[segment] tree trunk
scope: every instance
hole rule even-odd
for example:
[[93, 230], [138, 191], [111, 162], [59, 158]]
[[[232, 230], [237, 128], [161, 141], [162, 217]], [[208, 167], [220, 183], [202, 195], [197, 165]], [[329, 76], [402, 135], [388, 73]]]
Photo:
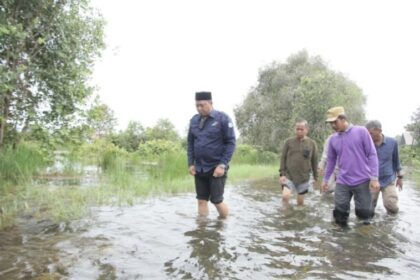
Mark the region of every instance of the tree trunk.
[[6, 133], [7, 130], [6, 129], [8, 116], [9, 114], [9, 105], [10, 107], [8, 93], [6, 93], [6, 95], [4, 98], [3, 102], [3, 106], [1, 114], [2, 114], [1, 118], [0, 127], [0, 150], [4, 145], [4, 140]]

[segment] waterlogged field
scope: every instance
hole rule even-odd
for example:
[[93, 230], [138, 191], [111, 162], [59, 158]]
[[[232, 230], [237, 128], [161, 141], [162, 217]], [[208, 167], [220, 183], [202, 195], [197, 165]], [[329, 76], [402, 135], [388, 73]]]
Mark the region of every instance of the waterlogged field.
[[400, 194], [401, 212], [395, 216], [388, 216], [380, 203], [373, 223], [367, 226], [361, 225], [351, 213], [350, 227], [344, 230], [331, 223], [332, 197], [320, 195], [317, 191], [308, 193], [304, 207], [297, 207], [293, 202], [290, 208], [282, 208], [279, 188], [275, 179], [261, 181], [236, 181], [228, 185], [225, 197], [230, 206], [231, 214], [227, 220], [219, 220], [213, 208], [208, 218], [197, 218], [195, 211], [195, 197], [190, 180], [190, 191], [167, 196], [155, 196], [136, 201], [133, 205], [92, 207], [90, 216], [67, 223], [56, 223], [50, 220], [20, 219], [18, 225], [0, 233], [0, 279], [289, 279], [416, 279], [420, 272], [418, 261], [420, 250], [418, 239], [420, 232], [417, 214], [420, 210], [420, 187], [412, 182], [407, 182], [405, 188]]

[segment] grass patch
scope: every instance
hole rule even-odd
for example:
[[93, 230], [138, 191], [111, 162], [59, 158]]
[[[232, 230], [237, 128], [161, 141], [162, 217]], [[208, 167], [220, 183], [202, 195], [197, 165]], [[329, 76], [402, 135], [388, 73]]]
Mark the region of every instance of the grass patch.
[[[32, 178], [39, 173], [40, 168], [45, 168], [46, 164], [37, 148], [28, 144], [23, 145], [16, 150], [5, 149], [1, 152], [0, 175], [7, 183], [0, 187], [0, 228], [6, 228], [15, 224], [18, 217], [27, 217], [37, 219], [50, 219], [58, 223], [82, 218], [87, 215], [93, 206], [108, 205], [122, 206], [135, 204], [140, 200], [150, 196], [169, 195], [181, 192], [193, 192], [195, 188], [193, 176], [188, 175], [186, 151], [174, 144], [166, 143], [162, 149], [162, 143], [151, 143], [144, 151], [129, 153], [105, 141], [98, 141], [91, 144], [86, 144], [78, 149], [69, 151], [63, 150], [55, 156], [57, 168], [50, 176], [68, 174], [76, 176], [83, 176], [83, 165], [95, 165], [100, 167], [99, 182], [95, 187], [73, 186], [54, 186], [33, 184]], [[278, 167], [274, 163], [276, 156], [269, 152], [263, 153], [249, 146], [241, 146], [228, 171], [228, 184], [242, 180], [255, 180], [276, 177]]]
[[[15, 224], [17, 217], [24, 216], [39, 219], [50, 219], [58, 223], [82, 218], [88, 214], [92, 206], [109, 205], [125, 206], [135, 204], [140, 200], [153, 195], [169, 195], [182, 192], [194, 191], [194, 178], [188, 175], [184, 157], [181, 164], [181, 158], [177, 158], [174, 162], [178, 168], [166, 166], [155, 167], [161, 171], [146, 172], [143, 167], [135, 169], [129, 167], [132, 162], [125, 161], [118, 159], [112, 163], [113, 168], [102, 175], [99, 187], [74, 187], [66, 186], [62, 187], [36, 186], [29, 184], [18, 186], [9, 185], [1, 189], [0, 198], [0, 228], [6, 228]], [[254, 180], [276, 176], [277, 166], [271, 165], [261, 166], [244, 164], [230, 166], [228, 178], [228, 183], [244, 180]], [[160, 175], [167, 172], [166, 176]], [[178, 171], [182, 168], [183, 172]]]
[[420, 173], [417, 171], [420, 170], [420, 147], [417, 147], [405, 146], [400, 149], [400, 159], [403, 166], [403, 169], [407, 177], [408, 178], [413, 181], [418, 185], [420, 185]]
[[46, 167], [48, 161], [45, 160], [46, 156], [38, 145], [34, 143], [23, 142], [15, 148], [7, 146], [0, 150], [0, 182], [10, 182], [16, 184], [26, 182], [28, 181], [41, 170]]

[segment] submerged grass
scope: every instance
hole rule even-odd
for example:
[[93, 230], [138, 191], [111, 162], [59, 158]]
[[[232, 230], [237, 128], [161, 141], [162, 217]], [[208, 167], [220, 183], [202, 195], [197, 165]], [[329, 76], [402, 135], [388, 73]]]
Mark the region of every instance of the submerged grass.
[[[88, 214], [92, 206], [109, 205], [125, 206], [135, 204], [140, 200], [153, 195], [168, 195], [183, 192], [194, 191], [194, 179], [187, 174], [187, 168], [185, 164], [185, 158], [175, 156], [175, 160], [171, 160], [167, 157], [158, 163], [148, 162], [147, 167], [129, 168], [133, 160], [126, 161], [118, 157], [112, 164], [113, 168], [109, 169], [100, 176], [99, 187], [84, 187], [76, 186], [54, 187], [43, 185], [24, 184], [17, 187], [10, 184], [0, 189], [0, 229], [15, 225], [18, 217], [26, 217], [38, 219], [51, 219], [57, 222], [64, 222], [80, 218]], [[260, 166], [244, 164], [230, 166], [228, 178], [228, 184], [240, 180], [255, 180], [275, 176], [277, 167], [273, 165]], [[134, 162], [140, 165], [138, 159]], [[175, 162], [174, 166], [169, 166]], [[152, 172], [147, 168], [152, 168]]]

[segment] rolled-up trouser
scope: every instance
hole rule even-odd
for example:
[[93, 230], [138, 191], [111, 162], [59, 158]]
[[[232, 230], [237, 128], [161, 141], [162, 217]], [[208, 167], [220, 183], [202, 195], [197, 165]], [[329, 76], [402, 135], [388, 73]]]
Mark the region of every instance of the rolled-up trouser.
[[[394, 183], [384, 187], [381, 187], [380, 191], [382, 194], [383, 204], [388, 213], [394, 214], [398, 212], [399, 209], [398, 204], [398, 199], [397, 188]], [[374, 192], [376, 193], [372, 193], [372, 211], [376, 208], [379, 195], [379, 192]]]
[[370, 181], [368, 181], [363, 183], [356, 186], [350, 186], [344, 185], [337, 183], [336, 186], [334, 196], [335, 206], [333, 214], [337, 224], [343, 225], [347, 224], [348, 219], [350, 211], [350, 205], [351, 199], [354, 194], [355, 209], [355, 213], [357, 217], [363, 220], [367, 220], [372, 217], [373, 213], [371, 206], [371, 193], [369, 187]]

